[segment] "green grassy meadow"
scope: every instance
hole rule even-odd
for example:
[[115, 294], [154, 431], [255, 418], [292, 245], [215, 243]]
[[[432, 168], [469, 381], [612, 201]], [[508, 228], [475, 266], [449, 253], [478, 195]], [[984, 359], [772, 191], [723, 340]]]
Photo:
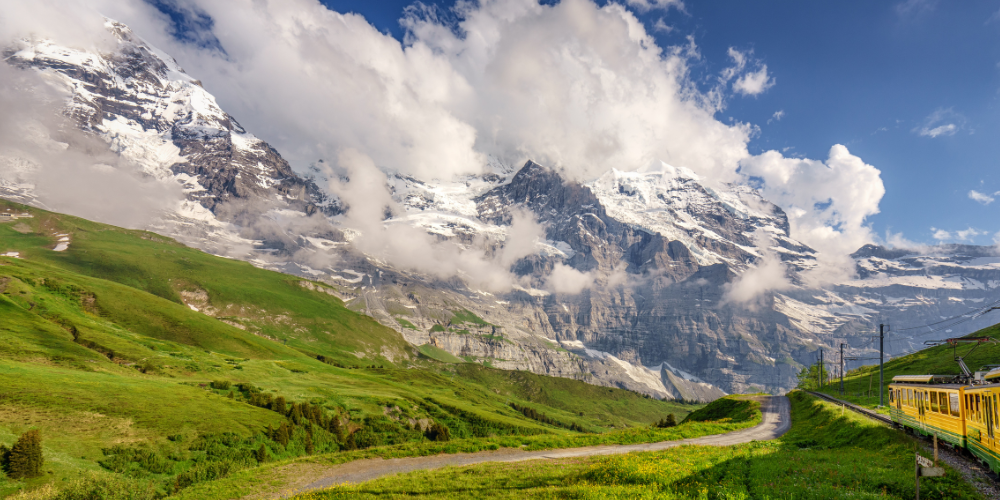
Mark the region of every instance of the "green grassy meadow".
[[[579, 381], [497, 370], [425, 346], [413, 348], [395, 331], [351, 310], [329, 292], [332, 286], [253, 267], [246, 263], [208, 255], [153, 233], [123, 229], [1, 201], [0, 208], [31, 212], [35, 218], [0, 223], [0, 253], [19, 252], [20, 258], [0, 257], [0, 443], [9, 446], [27, 429], [41, 429], [45, 459], [42, 477], [14, 481], [0, 474], [0, 495], [34, 495], [38, 498], [149, 498], [187, 494], [231, 478], [250, 477], [277, 465], [312, 460], [327, 464], [374, 455], [413, 455], [514, 446], [561, 447], [608, 441], [658, 440], [668, 435], [647, 426], [673, 412], [680, 421], [699, 406], [656, 400], [634, 392], [589, 385]], [[432, 422], [448, 427], [450, 441], [433, 441], [424, 429]], [[482, 320], [461, 309], [452, 321], [479, 326]], [[545, 423], [512, 408], [511, 403], [534, 409], [548, 419]], [[62, 234], [71, 237], [65, 252], [51, 251]], [[135, 490], [139, 496], [122, 497], [94, 490]]]
[[[719, 499], [914, 499], [913, 458], [918, 446], [903, 434], [798, 391], [788, 395], [792, 403], [792, 429], [778, 440], [726, 447], [684, 446], [663, 451], [599, 457], [488, 464], [415, 472], [296, 496], [296, 500], [387, 498], [569, 498], [591, 499], [610, 498], [686, 500]], [[921, 499], [975, 499], [982, 498], [950, 468], [944, 478], [924, 478], [921, 487]], [[746, 410], [731, 403], [728, 408], [717, 405], [702, 414], [722, 419], [745, 418]]]

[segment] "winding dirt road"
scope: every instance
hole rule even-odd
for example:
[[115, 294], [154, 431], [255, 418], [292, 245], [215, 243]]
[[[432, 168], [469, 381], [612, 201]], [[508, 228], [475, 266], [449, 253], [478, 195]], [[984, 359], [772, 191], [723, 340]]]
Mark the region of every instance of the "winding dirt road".
[[487, 462], [512, 462], [543, 459], [559, 459], [575, 457], [620, 454], [635, 452], [658, 451], [685, 445], [725, 446], [775, 439], [787, 432], [791, 425], [789, 400], [783, 396], [765, 396], [760, 398], [763, 418], [761, 424], [752, 428], [729, 433], [682, 440], [628, 445], [608, 445], [541, 451], [529, 451], [510, 449], [472, 453], [448, 454], [420, 457], [389, 459], [372, 459], [360, 460], [326, 468], [309, 474], [308, 483], [291, 489], [287, 496], [312, 490], [325, 488], [344, 483], [359, 483], [388, 475], [452, 466], [464, 466]]

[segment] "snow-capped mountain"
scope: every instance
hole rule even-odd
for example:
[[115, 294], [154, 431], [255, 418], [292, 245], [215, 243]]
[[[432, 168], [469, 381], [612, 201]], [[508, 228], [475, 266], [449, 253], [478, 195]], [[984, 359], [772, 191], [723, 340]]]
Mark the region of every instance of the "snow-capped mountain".
[[[68, 91], [67, 113], [80, 129], [99, 138], [146, 177], [182, 186], [184, 197], [151, 228], [211, 252], [246, 259], [254, 264], [327, 281], [350, 306], [397, 330], [414, 345], [430, 344], [499, 368], [518, 369], [624, 387], [664, 397], [707, 400], [727, 392], [754, 390], [781, 392], [792, 387], [802, 365], [816, 360], [818, 350], [847, 343], [851, 354], [870, 353], [873, 324], [882, 319], [900, 328], [976, 311], [1000, 298], [1000, 260], [989, 247], [937, 247], [921, 252], [867, 246], [856, 253], [857, 277], [819, 290], [807, 288], [800, 275], [816, 266], [816, 252], [793, 237], [785, 213], [748, 186], [713, 183], [688, 170], [658, 163], [637, 172], [612, 171], [583, 183], [531, 161], [519, 167], [492, 160], [483, 174], [442, 181], [428, 181], [387, 172], [387, 187], [398, 207], [383, 221], [386, 226], [405, 225], [493, 256], [506, 246], [516, 214], [527, 210], [544, 228], [532, 251], [509, 267], [519, 280], [508, 292], [488, 293], [467, 285], [459, 276], [445, 279], [402, 269], [352, 248], [352, 230], [339, 226], [339, 204], [313, 182], [295, 173], [277, 151], [239, 125], [193, 77], [185, 73], [172, 58], [146, 43], [119, 22], [106, 24], [118, 44], [108, 53], [87, 52], [42, 40], [22, 40], [2, 51], [9, 65], [42, 74], [47, 81]], [[765, 293], [751, 307], [727, 302], [727, 291], [748, 271], [760, 265], [768, 255], [778, 255], [791, 286]], [[29, 171], [45, 167], [13, 158], [0, 180], [0, 196], [39, 203]], [[586, 275], [593, 283], [578, 293], [558, 293], [546, 282], [560, 266]], [[901, 332], [890, 335], [889, 352], [905, 352], [925, 339]], [[988, 315], [927, 335], [956, 336], [988, 323]], [[484, 321], [463, 324], [455, 313], [469, 310]]]

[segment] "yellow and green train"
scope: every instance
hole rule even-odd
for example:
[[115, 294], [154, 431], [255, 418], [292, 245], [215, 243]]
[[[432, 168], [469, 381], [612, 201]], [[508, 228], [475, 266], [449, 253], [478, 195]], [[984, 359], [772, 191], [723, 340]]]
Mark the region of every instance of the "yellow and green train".
[[995, 472], [1000, 473], [1000, 419], [1000, 368], [984, 374], [979, 384], [955, 383], [955, 376], [914, 375], [896, 376], [889, 386], [890, 415], [893, 422], [920, 434], [934, 436], [959, 448], [964, 448], [984, 462]]

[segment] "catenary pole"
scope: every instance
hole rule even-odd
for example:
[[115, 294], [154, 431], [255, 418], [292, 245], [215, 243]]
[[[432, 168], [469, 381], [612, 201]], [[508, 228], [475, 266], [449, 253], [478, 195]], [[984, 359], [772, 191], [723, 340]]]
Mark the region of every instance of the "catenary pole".
[[884, 405], [884, 375], [883, 371], [884, 365], [884, 331], [886, 325], [880, 323], [879, 340], [880, 358], [879, 368], [880, 378], [879, 405], [880, 407]]
[[843, 395], [844, 393], [844, 370], [845, 372], [844, 362], [843, 349], [846, 344], [842, 343], [840, 345], [840, 394]]
[[820, 357], [818, 371], [819, 387], [821, 391], [824, 384], [823, 376], [824, 358], [822, 349], [820, 349]]

